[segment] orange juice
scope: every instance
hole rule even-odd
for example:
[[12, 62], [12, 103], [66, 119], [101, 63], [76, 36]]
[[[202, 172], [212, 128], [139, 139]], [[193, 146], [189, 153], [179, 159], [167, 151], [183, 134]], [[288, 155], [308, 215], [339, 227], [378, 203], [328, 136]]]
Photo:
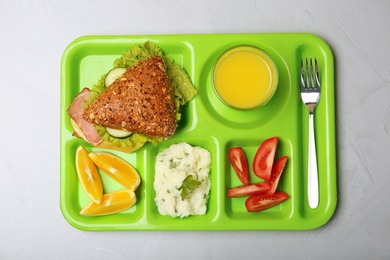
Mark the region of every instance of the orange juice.
[[239, 109], [250, 109], [264, 104], [268, 102], [274, 93], [276, 89], [278, 81], [278, 74], [276, 66], [268, 55], [261, 50], [250, 46], [240, 46], [229, 50], [222, 55], [215, 66], [213, 74], [213, 78], [214, 88], [218, 96], [223, 102], [232, 107]]

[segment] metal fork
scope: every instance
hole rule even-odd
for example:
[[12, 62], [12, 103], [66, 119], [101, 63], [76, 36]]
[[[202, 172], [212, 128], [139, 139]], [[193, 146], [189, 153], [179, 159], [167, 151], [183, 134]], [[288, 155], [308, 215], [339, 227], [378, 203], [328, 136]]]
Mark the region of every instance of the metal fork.
[[301, 60], [301, 97], [303, 102], [309, 110], [309, 136], [308, 159], [308, 194], [309, 206], [313, 209], [318, 207], [319, 200], [318, 183], [318, 173], [315, 142], [314, 127], [313, 118], [314, 110], [320, 99], [320, 78], [317, 60], [315, 58], [313, 63], [313, 58], [304, 60], [306, 61]]

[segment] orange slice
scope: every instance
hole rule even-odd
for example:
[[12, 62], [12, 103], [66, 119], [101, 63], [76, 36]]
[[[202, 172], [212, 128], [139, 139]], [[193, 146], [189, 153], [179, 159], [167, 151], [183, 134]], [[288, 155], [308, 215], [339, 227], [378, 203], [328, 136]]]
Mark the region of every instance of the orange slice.
[[103, 193], [103, 189], [102, 184], [97, 168], [93, 162], [90, 158], [85, 148], [81, 146], [79, 146], [76, 152], [76, 170], [82, 187], [90, 199], [95, 203], [100, 204], [102, 199]]
[[104, 172], [113, 179], [120, 183], [125, 187], [131, 190], [135, 191], [140, 184], [141, 180], [140, 176], [136, 169], [130, 164], [117, 156], [110, 153], [102, 152], [91, 152], [89, 155], [93, 162]]
[[113, 214], [127, 209], [133, 206], [136, 202], [136, 196], [134, 191], [126, 189], [127, 190], [120, 190], [110, 193], [103, 195], [102, 202], [99, 204], [97, 204], [92, 201], [85, 206], [80, 212], [81, 215], [90, 216], [97, 216]]

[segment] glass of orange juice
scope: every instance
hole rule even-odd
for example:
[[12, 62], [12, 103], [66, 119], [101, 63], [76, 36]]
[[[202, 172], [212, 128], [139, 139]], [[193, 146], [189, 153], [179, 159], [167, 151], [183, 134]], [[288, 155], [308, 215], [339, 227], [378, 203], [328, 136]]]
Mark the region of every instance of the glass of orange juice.
[[227, 105], [233, 108], [244, 110], [251, 109], [264, 105], [271, 99], [277, 89], [278, 81], [278, 71], [276, 65], [267, 53], [260, 49], [249, 45], [242, 45], [227, 50], [218, 60], [213, 71], [213, 86], [216, 93], [220, 100]]

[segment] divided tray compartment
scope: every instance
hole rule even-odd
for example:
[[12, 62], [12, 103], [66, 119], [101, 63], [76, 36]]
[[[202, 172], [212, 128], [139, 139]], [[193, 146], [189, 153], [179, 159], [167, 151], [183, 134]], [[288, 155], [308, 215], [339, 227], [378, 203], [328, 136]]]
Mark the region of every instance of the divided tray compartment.
[[[111, 36], [85, 36], [77, 39], [68, 46], [63, 55], [61, 65], [60, 201], [61, 210], [66, 220], [77, 229], [94, 231], [115, 230], [285, 230], [310, 229], [320, 227], [332, 217], [337, 203], [335, 124], [334, 107], [334, 75], [333, 54], [325, 41], [315, 35], [307, 34], [275, 34], [234, 34]], [[165, 55], [173, 58], [175, 62], [185, 69], [198, 91], [197, 96], [182, 108], [182, 119], [174, 136], [156, 146], [149, 144], [131, 154], [92, 147], [84, 141], [72, 136], [73, 131], [66, 111], [75, 96], [85, 87], [91, 88], [103, 74], [110, 70], [115, 59], [128, 49], [150, 40], [159, 45]], [[186, 142], [194, 146], [200, 146], [210, 151], [212, 158], [211, 173], [211, 188], [207, 212], [204, 216], [191, 216], [183, 219], [161, 216], [154, 201], [155, 193], [153, 186], [156, 154], [167, 147], [180, 142]], [[279, 72], [279, 84], [274, 96], [266, 106], [247, 111], [238, 111], [224, 105], [215, 94], [212, 85], [212, 69], [218, 58], [225, 50], [241, 44], [257, 46], [267, 52], [275, 62]], [[78, 181], [75, 165], [75, 151], [79, 145], [83, 145], [88, 151], [107, 151], [115, 154], [131, 163], [139, 171], [142, 182], [136, 192], [137, 202], [134, 207], [116, 214], [98, 217], [80, 216], [79, 211], [89, 200]], [[250, 168], [250, 182], [254, 183], [263, 181], [253, 174], [252, 167], [253, 158], [259, 146], [264, 140], [274, 136], [280, 137], [275, 157], [287, 155], [289, 159], [277, 189], [282, 190], [290, 195], [290, 199], [281, 204], [262, 212], [248, 213], [245, 208], [245, 198], [227, 199], [227, 190], [231, 187], [241, 185], [227, 157], [228, 151], [231, 147], [240, 146], [245, 150]], [[306, 57], [316, 57], [319, 62], [322, 84], [321, 100], [315, 111], [315, 122], [320, 192], [320, 203], [317, 209], [310, 209], [307, 200], [307, 135], [308, 113], [301, 100], [299, 89], [299, 80], [300, 59]], [[104, 192], [110, 192], [123, 187], [102, 173]]]

